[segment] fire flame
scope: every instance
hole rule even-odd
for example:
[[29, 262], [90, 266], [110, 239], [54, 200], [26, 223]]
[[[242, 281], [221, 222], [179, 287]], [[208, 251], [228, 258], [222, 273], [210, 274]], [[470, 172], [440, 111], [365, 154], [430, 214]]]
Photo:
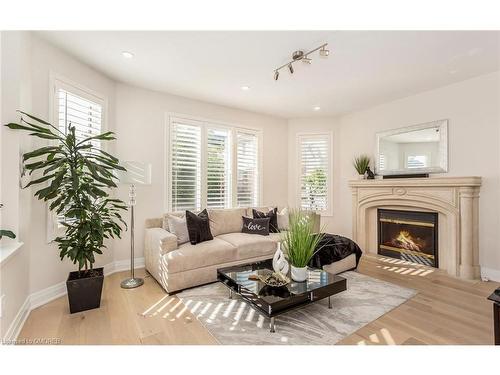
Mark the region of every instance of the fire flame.
[[416, 242], [409, 232], [405, 230], [401, 230], [398, 236], [393, 240], [397, 245], [397, 246], [407, 250], [420, 251], [420, 247]]

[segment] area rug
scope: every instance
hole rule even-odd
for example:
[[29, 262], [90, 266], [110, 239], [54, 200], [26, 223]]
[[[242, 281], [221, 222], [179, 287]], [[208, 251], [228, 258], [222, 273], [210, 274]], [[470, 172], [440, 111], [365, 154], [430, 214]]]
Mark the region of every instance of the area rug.
[[372, 278], [354, 271], [349, 271], [340, 275], [347, 279], [347, 290], [332, 297], [332, 309], [328, 309], [327, 299], [322, 300], [298, 309], [283, 314], [275, 318], [276, 333], [269, 332], [269, 320], [250, 307], [247, 303], [237, 296], [232, 299], [228, 299], [228, 289], [219, 282], [181, 292], [178, 296], [188, 308], [221, 344], [234, 345], [242, 344], [251, 345], [302, 345], [306, 344], [329, 345], [334, 344], [413, 297], [417, 291]]

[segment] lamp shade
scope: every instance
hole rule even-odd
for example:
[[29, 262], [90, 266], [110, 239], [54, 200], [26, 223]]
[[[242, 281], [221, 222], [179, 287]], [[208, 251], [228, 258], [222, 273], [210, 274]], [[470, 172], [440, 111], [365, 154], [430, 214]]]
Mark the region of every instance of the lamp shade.
[[127, 171], [118, 171], [119, 184], [138, 185], [147, 185], [151, 184], [151, 171], [152, 167], [151, 164], [142, 162], [134, 161], [123, 161], [120, 163]]

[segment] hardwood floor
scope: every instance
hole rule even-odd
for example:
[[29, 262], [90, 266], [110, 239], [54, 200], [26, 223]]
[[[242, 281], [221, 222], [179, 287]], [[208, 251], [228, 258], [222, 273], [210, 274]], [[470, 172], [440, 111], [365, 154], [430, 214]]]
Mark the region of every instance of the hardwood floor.
[[[492, 304], [485, 298], [500, 284], [491, 282], [468, 282], [449, 277], [442, 271], [422, 266], [411, 265], [404, 262], [382, 257], [364, 256], [359, 264], [359, 272], [388, 282], [415, 289], [419, 292], [415, 297], [345, 338], [338, 344], [396, 344], [413, 345], [436, 344], [493, 344]], [[71, 315], [68, 309], [66, 295], [32, 311], [19, 335], [19, 339], [52, 338], [60, 340], [60, 344], [217, 344], [215, 339], [177, 297], [167, 295], [151, 276], [147, 275], [143, 287], [131, 290], [120, 289], [119, 283], [127, 274], [123, 272], [108, 276], [105, 280], [101, 308]], [[145, 270], [139, 270], [139, 274], [144, 274]]]

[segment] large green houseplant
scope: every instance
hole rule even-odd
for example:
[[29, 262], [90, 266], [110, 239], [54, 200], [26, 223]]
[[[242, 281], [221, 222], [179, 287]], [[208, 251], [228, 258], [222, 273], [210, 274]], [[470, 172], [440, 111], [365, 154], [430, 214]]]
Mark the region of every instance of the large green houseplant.
[[116, 170], [125, 170], [119, 164], [119, 160], [96, 145], [96, 141], [109, 141], [115, 139], [113, 132], [106, 132], [99, 135], [82, 139], [77, 138], [74, 127], [70, 123], [66, 135], [50, 123], [21, 111], [21, 122], [4, 125], [11, 129], [27, 131], [32, 136], [51, 141], [49, 145], [34, 150], [23, 155], [26, 169], [37, 176], [26, 187], [33, 185], [42, 186], [33, 194], [39, 199], [48, 203], [50, 210], [56, 213], [58, 217], [63, 217], [64, 235], [55, 238], [62, 260], [66, 257], [78, 266], [78, 271], [71, 272], [67, 284], [71, 312], [75, 312], [99, 307], [102, 288], [103, 268], [94, 269], [95, 254], [102, 254], [106, 239], [120, 237], [123, 225], [127, 227], [119, 212], [128, 208], [122, 200], [110, 198], [110, 188], [115, 188]]
[[[4, 236], [15, 240], [16, 236], [13, 231], [8, 230], [0, 229], [0, 241]], [[4, 205], [0, 203], [0, 210], [3, 206]]]
[[291, 276], [294, 281], [300, 282], [306, 280], [307, 276], [307, 266], [317, 251], [320, 251], [319, 244], [323, 237], [323, 233], [314, 233], [314, 224], [307, 212], [299, 210], [295, 210], [290, 213], [289, 220], [289, 226], [288, 231], [282, 233], [282, 243], [288, 260], [291, 266]]

